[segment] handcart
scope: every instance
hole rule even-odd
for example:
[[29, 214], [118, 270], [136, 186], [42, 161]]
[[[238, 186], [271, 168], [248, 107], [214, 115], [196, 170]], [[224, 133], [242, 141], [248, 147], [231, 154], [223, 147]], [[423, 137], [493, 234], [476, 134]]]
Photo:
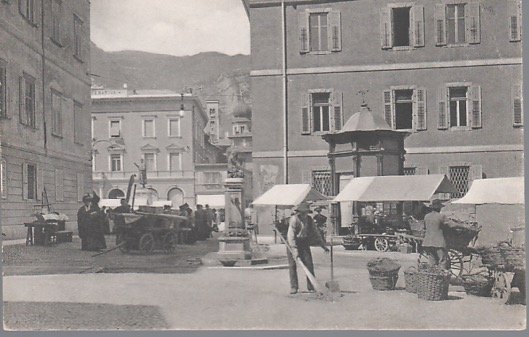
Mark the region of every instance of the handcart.
[[179, 240], [178, 236], [181, 231], [181, 226], [187, 219], [181, 216], [169, 214], [153, 214], [136, 212], [138, 213], [127, 213], [116, 215], [116, 243], [121, 251], [125, 253], [136, 250], [145, 253], [149, 253], [155, 250], [162, 250], [166, 253], [173, 253]]
[[[479, 233], [479, 227], [473, 226], [475, 227], [464, 230], [460, 228], [454, 229], [450, 229], [446, 231], [446, 240], [448, 252], [448, 263], [451, 274], [456, 277], [471, 274], [477, 269], [477, 259], [479, 255], [474, 246]], [[402, 233], [397, 233], [398, 242], [411, 244], [419, 255], [418, 260], [418, 264], [424, 263], [428, 260], [428, 256], [422, 246], [423, 237]]]

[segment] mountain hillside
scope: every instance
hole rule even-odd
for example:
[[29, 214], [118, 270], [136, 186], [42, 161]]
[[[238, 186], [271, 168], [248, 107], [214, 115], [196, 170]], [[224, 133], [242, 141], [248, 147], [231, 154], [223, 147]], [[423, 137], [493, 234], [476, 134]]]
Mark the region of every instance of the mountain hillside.
[[216, 99], [220, 100], [221, 120], [223, 134], [229, 130], [231, 122], [231, 113], [241, 94], [245, 102], [250, 104], [249, 85], [250, 55], [236, 55], [232, 56], [215, 52], [207, 52], [189, 56], [176, 56], [136, 51], [105, 52], [92, 42], [91, 49], [91, 58], [93, 83], [108, 88], [121, 88], [125, 82], [129, 89], [167, 89], [177, 92], [181, 92], [186, 88], [192, 88], [194, 93], [204, 101], [208, 99]]

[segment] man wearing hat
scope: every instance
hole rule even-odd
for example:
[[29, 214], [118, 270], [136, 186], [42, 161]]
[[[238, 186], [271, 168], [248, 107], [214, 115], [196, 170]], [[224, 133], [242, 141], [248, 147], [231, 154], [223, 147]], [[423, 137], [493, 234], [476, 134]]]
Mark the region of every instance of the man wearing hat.
[[431, 202], [430, 206], [431, 212], [424, 217], [425, 227], [426, 232], [422, 245], [429, 257], [429, 264], [432, 266], [439, 266], [444, 269], [448, 269], [447, 250], [443, 230], [449, 227], [452, 227], [452, 223], [445, 215], [440, 213], [443, 206], [442, 200], [436, 199]]
[[93, 212], [91, 204], [92, 199], [88, 193], [82, 197], [83, 202], [83, 206], [81, 206], [77, 213], [78, 230], [79, 236], [81, 240], [81, 250], [88, 250], [88, 244], [87, 240], [91, 225], [90, 215]]
[[[291, 290], [290, 293], [295, 294], [298, 290], [298, 282], [296, 264], [297, 256], [314, 276], [314, 267], [310, 247], [311, 243], [317, 244], [324, 249], [325, 253], [329, 251], [321, 237], [312, 219], [309, 215], [310, 209], [308, 203], [302, 203], [294, 209], [295, 213], [290, 217], [287, 235], [287, 241], [293, 251], [293, 254], [287, 249]], [[314, 287], [307, 277], [307, 287], [309, 291], [314, 291]]]

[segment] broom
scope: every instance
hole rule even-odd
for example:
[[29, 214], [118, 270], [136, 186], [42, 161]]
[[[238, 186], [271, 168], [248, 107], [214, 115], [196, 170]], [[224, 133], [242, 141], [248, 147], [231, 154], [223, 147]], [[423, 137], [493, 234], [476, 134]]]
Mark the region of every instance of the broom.
[[[327, 288], [321, 286], [321, 285], [310, 271], [302, 261], [300, 257], [298, 256], [297, 255], [296, 261], [302, 268], [307, 277], [310, 281], [314, 288], [317, 293], [321, 295], [326, 295], [329, 293], [328, 292]], [[285, 245], [292, 255], [292, 256], [296, 256], [295, 255], [292, 248], [288, 243], [281, 233], [278, 231], [276, 231], [278, 234], [281, 240]]]

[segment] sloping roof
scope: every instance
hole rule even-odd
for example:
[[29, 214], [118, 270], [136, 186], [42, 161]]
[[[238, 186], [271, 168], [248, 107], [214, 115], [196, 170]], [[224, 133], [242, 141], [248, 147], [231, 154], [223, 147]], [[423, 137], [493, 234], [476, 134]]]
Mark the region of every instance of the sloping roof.
[[294, 206], [299, 205], [302, 201], [310, 202], [308, 201], [327, 200], [328, 198], [314, 189], [308, 184], [280, 184], [274, 186], [255, 200], [252, 204], [257, 205]]
[[445, 175], [414, 175], [412, 176], [382, 176], [353, 178], [335, 198], [333, 201], [339, 202], [350, 201], [380, 202], [405, 201], [429, 201], [435, 193], [453, 193], [457, 192], [455, 188]]
[[453, 202], [457, 204], [524, 204], [524, 177], [511, 177], [507, 178], [500, 178], [482, 179], [474, 180], [468, 192], [464, 197]]
[[361, 131], [393, 131], [392, 129], [386, 122], [379, 114], [373, 114], [369, 108], [364, 105], [361, 110], [351, 116], [342, 128], [341, 132], [337, 132], [337, 134], [341, 133]]

